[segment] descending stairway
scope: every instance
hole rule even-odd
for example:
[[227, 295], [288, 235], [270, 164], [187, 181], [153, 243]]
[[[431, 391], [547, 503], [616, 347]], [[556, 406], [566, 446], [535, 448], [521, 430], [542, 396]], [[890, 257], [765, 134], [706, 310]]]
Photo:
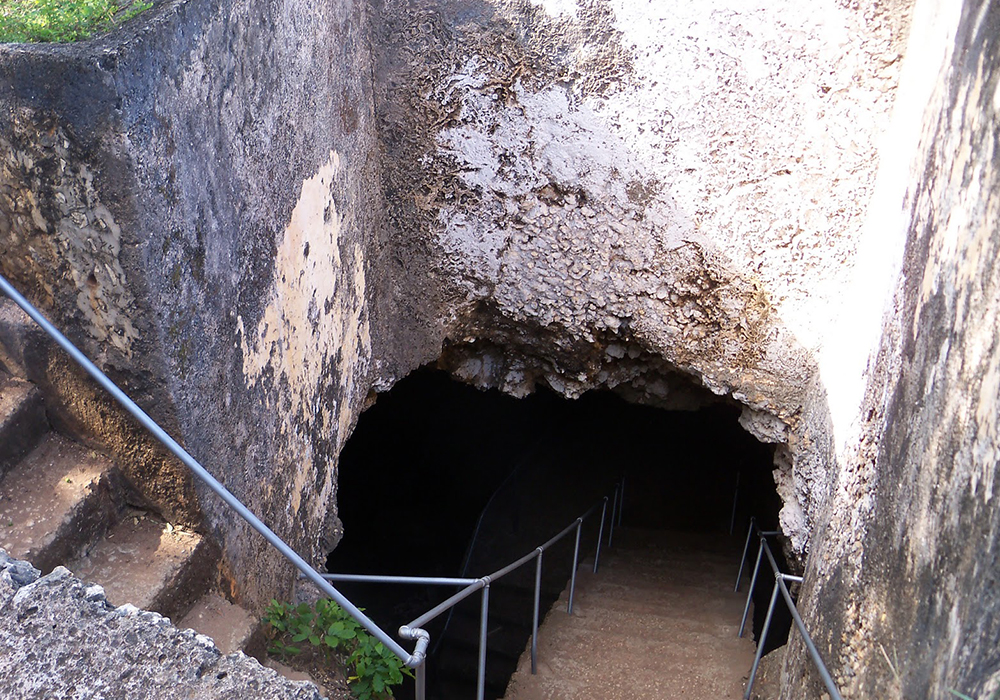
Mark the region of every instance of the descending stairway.
[[[546, 426], [546, 431], [533, 442], [510, 477], [499, 487], [486, 507], [468, 554], [468, 567], [464, 574], [483, 575], [496, 570], [527, 553], [565, 527], [610, 490], [604, 465], [584, 457], [590, 446], [576, 439], [576, 423], [566, 427]], [[531, 632], [534, 593], [535, 567], [532, 562], [491, 584], [484, 698], [491, 700], [502, 697]], [[476, 595], [459, 604], [428, 665], [429, 697], [433, 700], [450, 700], [476, 697], [480, 624], [480, 596]], [[540, 615], [544, 615], [558, 598], [571, 574], [574, 538], [572, 534], [545, 552], [540, 594]], [[580, 540], [583, 554], [596, 546], [599, 513], [585, 522]]]
[[30, 382], [14, 377], [0, 367], [0, 548], [14, 558], [28, 560], [45, 574], [61, 564], [81, 578], [101, 585], [112, 605], [128, 603], [161, 614], [214, 639], [219, 649], [226, 654], [239, 650], [256, 651], [258, 623], [246, 611], [211, 591], [219, 556], [217, 548], [199, 534], [174, 527], [151, 512], [129, 506], [128, 487], [119, 469], [107, 458], [50, 429], [39, 392]]
[[538, 673], [531, 676], [529, 651], [525, 651], [507, 689], [506, 700], [655, 700], [739, 699], [753, 658], [753, 643], [736, 637], [742, 610], [742, 598], [731, 589], [739, 559], [731, 540], [720, 536], [623, 529], [615, 531], [615, 546], [603, 559], [599, 573], [594, 575], [584, 566], [578, 579], [573, 616], [566, 614], [567, 591], [547, 616], [539, 632]]

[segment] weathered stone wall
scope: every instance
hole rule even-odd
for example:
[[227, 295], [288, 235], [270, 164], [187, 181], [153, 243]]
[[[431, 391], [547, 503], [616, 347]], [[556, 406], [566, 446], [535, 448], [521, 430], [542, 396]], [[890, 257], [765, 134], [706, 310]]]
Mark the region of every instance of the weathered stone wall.
[[[320, 559], [338, 538], [335, 502], [336, 454], [370, 389], [373, 354], [388, 366], [421, 349], [422, 340], [406, 336], [411, 317], [396, 318], [395, 304], [376, 301], [396, 294], [387, 272], [400, 263], [384, 243], [374, 130], [366, 7], [358, 2], [307, 3], [296, 0], [166, 0], [114, 36], [70, 46], [0, 46], [0, 238], [4, 252], [0, 267], [236, 493], [305, 556]], [[259, 603], [289, 588], [289, 568], [204, 490], [200, 506], [222, 542], [242, 596]], [[393, 351], [385, 350], [386, 327], [393, 327]]]
[[377, 93], [391, 224], [435, 281], [447, 300], [445, 366], [467, 381], [521, 395], [541, 382], [571, 397], [596, 387], [613, 387], [635, 400], [670, 406], [673, 374], [680, 372], [747, 406], [743, 424], [762, 439], [780, 443], [777, 480], [785, 504], [781, 522], [796, 555], [806, 552], [813, 519], [823, 506], [834, 453], [830, 421], [814, 353], [834, 339], [828, 331], [847, 281], [877, 169], [876, 142], [888, 123], [908, 3], [774, 2], [518, 2], [503, 0], [385, 0], [378, 15]]
[[[884, 237], [904, 236], [905, 250], [897, 283], [887, 289], [889, 305], [877, 354], [872, 357], [857, 442], [846, 447], [827, 514], [815, 536], [803, 599], [807, 623], [846, 698], [944, 698], [953, 690], [975, 698], [992, 698], [1000, 687], [1000, 513], [996, 502], [1000, 463], [1000, 204], [1000, 6], [987, 0], [919, 0], [914, 16], [913, 34], [901, 85], [896, 130], [913, 133], [897, 142], [896, 163], [883, 162], [907, 188], [887, 188], [874, 208], [896, 215], [881, 217]], [[816, 676], [796, 641], [784, 673], [784, 698], [818, 697]], [[882, 267], [898, 270], [891, 240]]]
[[[983, 698], [1000, 684], [996, 647], [1000, 526], [993, 498], [998, 448], [998, 161], [1000, 8], [988, 0], [918, 0], [895, 116], [889, 121], [911, 2], [773, 1], [759, 3], [601, 0], [388, 0], [370, 5], [349, 0], [169, 0], [112, 37], [68, 47], [0, 46], [0, 267], [296, 548], [317, 560], [337, 539], [336, 456], [363, 405], [415, 367], [435, 360], [466, 381], [523, 396], [542, 382], [571, 397], [600, 386], [655, 405], [683, 405], [681, 374], [746, 406], [742, 422], [754, 435], [779, 444], [776, 475], [790, 548], [809, 557], [803, 610], [839, 683], [850, 697], [938, 697], [952, 689]], [[200, 508], [222, 541], [245, 599], [259, 601], [288, 588], [290, 572], [204, 492]], [[74, 378], [46, 356], [37, 368], [82, 424], [109, 424], [106, 407], [79, 400]], [[798, 646], [787, 655], [785, 697], [814, 697], [815, 679]], [[148, 487], [170, 496], [188, 490], [170, 470], [150, 470]]]
[[[685, 404], [679, 374], [746, 406], [742, 424], [761, 439], [779, 443], [776, 477], [791, 551], [803, 557], [826, 497], [836, 451], [817, 352], [835, 340], [830, 328], [875, 181], [878, 137], [888, 124], [907, 3], [772, 0], [751, 6], [722, 1], [643, 4], [622, 1], [390, 0], [372, 5], [344, 0], [314, 6], [298, 0], [171, 0], [112, 37], [69, 47], [1, 47], [0, 214], [3, 268], [245, 500], [304, 554], [317, 559], [339, 536], [335, 505], [337, 453], [365, 402], [416, 366], [436, 360], [463, 380], [523, 395], [542, 382], [571, 397], [596, 387], [612, 387], [632, 399], [665, 406]], [[289, 584], [287, 569], [208, 495], [200, 501], [247, 596], [260, 602]]]
[[240, 652], [224, 656], [210, 639], [189, 630], [178, 630], [159, 614], [136, 609], [132, 604], [113, 608], [106, 600], [102, 586], [86, 584], [61, 566], [43, 577], [25, 561], [12, 560], [0, 549], [0, 636], [4, 641], [4, 652], [0, 657], [0, 671], [4, 678], [4, 698], [63, 698], [88, 696], [115, 699], [155, 698], [159, 700], [240, 700], [251, 697], [297, 700], [320, 700], [320, 695], [313, 683], [289, 681]]
[[[777, 1], [750, 8], [722, 2], [660, 4], [654, 10], [625, 2], [390, 1], [369, 9], [346, 0], [309, 8], [296, 0], [163, 1], [149, 16], [110, 38], [68, 47], [4, 47], [3, 188], [0, 228], [6, 246], [2, 266], [117, 375], [242, 497], [307, 555], [317, 556], [337, 540], [335, 457], [371, 389], [384, 390], [410, 369], [437, 358], [461, 379], [521, 395], [543, 382], [569, 396], [608, 386], [636, 400], [672, 406], [679, 372], [746, 406], [743, 424], [762, 439], [782, 443], [777, 464], [783, 525], [795, 553], [804, 554], [834, 458], [825, 399], [814, 359], [856, 241], [875, 171], [875, 144], [892, 100], [899, 31], [886, 7]], [[279, 586], [281, 566], [210, 497], [201, 502], [249, 596], [265, 598]]]

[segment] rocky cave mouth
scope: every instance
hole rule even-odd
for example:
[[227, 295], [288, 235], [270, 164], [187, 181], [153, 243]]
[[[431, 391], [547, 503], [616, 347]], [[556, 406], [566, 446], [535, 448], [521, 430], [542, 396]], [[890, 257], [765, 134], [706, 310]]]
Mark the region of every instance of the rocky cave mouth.
[[[454, 380], [446, 372], [424, 367], [400, 381], [361, 416], [339, 459], [338, 504], [345, 535], [327, 561], [330, 572], [436, 576], [482, 576], [511, 562], [559, 531], [625, 478], [623, 527], [732, 534], [735, 549], [739, 549], [751, 514], [766, 528], [775, 528], [781, 503], [772, 478], [775, 445], [761, 443], [739, 426], [740, 407], [692, 384], [693, 390], [705, 393], [706, 406], [697, 410], [668, 410], [630, 403], [608, 390], [594, 390], [570, 401], [544, 387], [525, 398], [514, 398], [495, 390], [481, 390]], [[393, 631], [445, 599], [454, 589], [340, 583], [338, 587], [385, 629]], [[474, 679], [475, 657], [453, 647], [474, 647], [474, 640], [455, 639], [469, 630], [460, 617], [478, 615], [478, 595], [460, 605], [450, 623], [446, 618], [430, 629], [435, 642], [427, 674], [431, 697], [452, 697], [463, 681], [445, 668], [469, 667]], [[517, 662], [516, 640], [509, 653], [495, 652], [491, 638], [487, 680], [498, 698]], [[572, 545], [567, 537], [565, 550], [552, 552], [545, 607], [551, 606], [569, 577]], [[583, 546], [592, 549], [596, 536], [596, 517], [592, 532], [584, 527]], [[501, 591], [493, 590], [490, 606], [505, 606]], [[530, 606], [523, 617], [530, 624]]]

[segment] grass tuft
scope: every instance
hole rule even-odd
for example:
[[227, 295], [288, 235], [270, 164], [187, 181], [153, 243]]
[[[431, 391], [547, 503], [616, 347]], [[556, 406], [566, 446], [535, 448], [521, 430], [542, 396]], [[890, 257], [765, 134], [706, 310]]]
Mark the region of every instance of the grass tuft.
[[0, 0], [0, 42], [71, 42], [85, 39], [111, 30], [152, 6], [150, 0], [60, 0]]

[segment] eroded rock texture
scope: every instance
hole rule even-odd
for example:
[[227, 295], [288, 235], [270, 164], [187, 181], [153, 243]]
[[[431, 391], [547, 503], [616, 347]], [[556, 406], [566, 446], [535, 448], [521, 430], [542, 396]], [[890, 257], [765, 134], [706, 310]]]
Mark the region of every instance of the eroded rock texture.
[[[802, 558], [825, 500], [835, 451], [816, 359], [858, 239], [876, 168], [876, 143], [891, 104], [905, 3], [685, 2], [414, 0], [367, 4], [346, 0], [307, 7], [298, 0], [171, 0], [114, 36], [70, 47], [4, 47], [0, 227], [5, 253], [1, 267], [121, 381], [235, 492], [307, 557], [317, 561], [340, 537], [335, 505], [337, 454], [364, 404], [417, 366], [435, 361], [465, 381], [522, 395], [543, 383], [568, 396], [607, 386], [634, 400], [670, 407], [691, 406], [687, 379], [745, 406], [742, 424], [760, 439], [780, 444], [775, 474], [790, 551]], [[223, 544], [241, 595], [261, 603], [291, 583], [289, 568], [204, 490], [199, 507]], [[99, 424], [115, 411], [74, 408], [72, 384], [51, 356], [34, 369], [35, 380], [64, 395], [72, 419]], [[153, 474], [140, 487], [183, 492]]]
[[84, 583], [62, 567], [43, 577], [25, 561], [12, 560], [0, 549], [0, 633], [4, 640], [4, 653], [0, 657], [0, 669], [5, 677], [4, 696], [18, 698], [91, 696], [112, 699], [134, 698], [228, 700], [257, 697], [293, 700], [320, 700], [320, 695], [313, 683], [289, 681], [241, 652], [224, 656], [207, 637], [173, 627], [168, 618], [127, 605], [115, 608], [107, 603], [102, 587]]
[[783, 499], [782, 524], [796, 554], [806, 551], [812, 519], [822, 506], [833, 453], [824, 394], [811, 351], [822, 345], [849, 270], [876, 172], [876, 140], [886, 124], [896, 77], [904, 6], [785, 3], [482, 2], [414, 0], [382, 3], [379, 14], [379, 114], [385, 152], [391, 222], [406, 240], [422, 240], [422, 263], [445, 290], [447, 334], [442, 364], [467, 381], [521, 395], [541, 381], [571, 398], [595, 387], [613, 387], [635, 400], [671, 406], [671, 376], [680, 372], [747, 406], [744, 425], [763, 440], [783, 443], [776, 473]]
[[[394, 305], [376, 303], [394, 290], [380, 223], [366, 7], [358, 3], [240, 2], [160, 2], [148, 15], [113, 36], [69, 47], [3, 46], [0, 217], [4, 271], [223, 481], [305, 556], [319, 563], [338, 538], [335, 498], [337, 452], [372, 385], [372, 357], [409, 358], [420, 345], [394, 318]], [[223, 542], [237, 595], [259, 605], [289, 587], [293, 576], [286, 563], [207, 491], [200, 491], [200, 514]], [[116, 421], [115, 407], [79, 400], [79, 385], [54, 352], [42, 349], [26, 357], [27, 374], [62, 397], [67, 420], [91, 425]], [[150, 473], [135, 478], [143, 490], [183, 490]], [[377, 309], [388, 309], [389, 321], [372, 321]], [[393, 327], [392, 352], [385, 349], [386, 327]], [[423, 354], [406, 362], [408, 368], [426, 359]]]
[[[1000, 341], [998, 320], [1000, 229], [1000, 7], [990, 2], [945, 3], [925, 2], [917, 5], [911, 49], [913, 66], [900, 90], [924, 89], [926, 101], [918, 105], [919, 131], [903, 208], [905, 257], [862, 409], [861, 438], [843, 456], [826, 521], [819, 530], [807, 572], [806, 606], [815, 625], [818, 648], [829, 651], [828, 662], [846, 698], [947, 697], [953, 691], [977, 698], [993, 697], [1000, 686], [997, 640], [1000, 635], [1000, 521], [996, 502], [1000, 463]], [[815, 679], [799, 645], [792, 648], [797, 656], [786, 669], [784, 698], [816, 696]]]
[[[0, 267], [296, 548], [316, 563], [336, 541], [336, 455], [364, 405], [418, 365], [436, 362], [464, 381], [521, 396], [543, 383], [570, 397], [601, 386], [654, 406], [689, 407], [688, 379], [746, 407], [741, 423], [758, 438], [779, 444], [775, 474], [789, 550], [809, 565], [803, 606], [845, 691], [853, 696], [920, 697], [954, 690], [984, 694], [995, 686], [996, 522], [992, 499], [997, 460], [996, 227], [997, 24], [995, 2], [919, 0], [915, 25], [928, 30], [906, 56], [911, 82], [927, 88], [889, 121], [911, 3], [840, 0], [732, 2], [421, 0], [308, 4], [299, 0], [169, 0], [117, 35], [72, 47], [1, 47]], [[189, 506], [222, 540], [238, 596], [259, 603], [291, 586], [291, 571], [208, 494], [200, 491], [200, 508]], [[73, 396], [71, 376], [43, 352], [33, 371], [53, 393]], [[877, 148], [882, 135], [904, 132], [908, 113], [922, 139], [892, 151]], [[787, 697], [816, 695], [797, 685], [808, 662], [790, 651]], [[109, 409], [86, 409], [67, 398], [67, 411], [83, 423], [106, 421]], [[909, 182], [904, 221], [887, 214]], [[172, 494], [154, 473], [139, 483]]]

